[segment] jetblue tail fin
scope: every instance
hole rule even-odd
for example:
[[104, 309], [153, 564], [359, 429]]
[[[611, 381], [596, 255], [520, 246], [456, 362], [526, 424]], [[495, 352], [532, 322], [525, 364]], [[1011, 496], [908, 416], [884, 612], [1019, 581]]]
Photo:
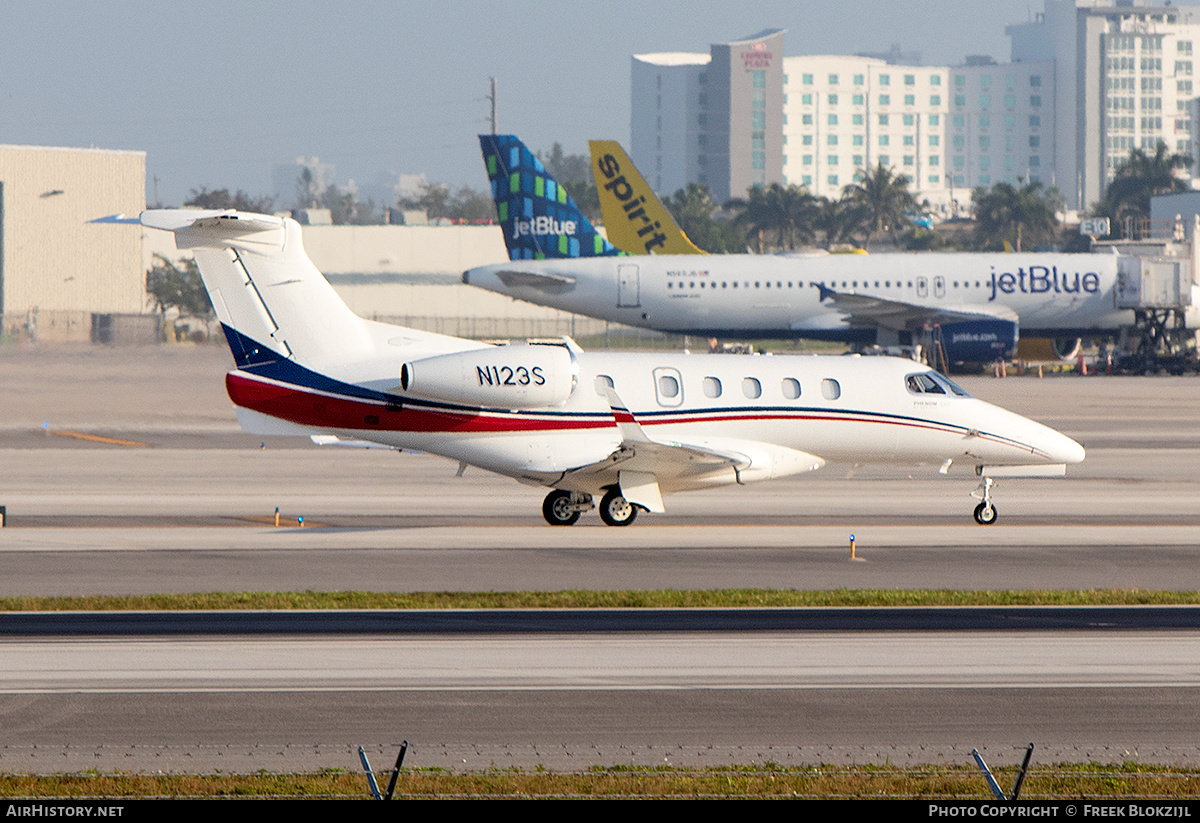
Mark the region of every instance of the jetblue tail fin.
[[598, 234], [564, 189], [548, 174], [544, 165], [513, 135], [480, 135], [481, 147], [507, 249], [511, 260], [615, 256], [623, 253]]
[[621, 147], [617, 141], [589, 141], [591, 161], [607, 235], [618, 248], [630, 254], [707, 254], [697, 247], [679, 227]]

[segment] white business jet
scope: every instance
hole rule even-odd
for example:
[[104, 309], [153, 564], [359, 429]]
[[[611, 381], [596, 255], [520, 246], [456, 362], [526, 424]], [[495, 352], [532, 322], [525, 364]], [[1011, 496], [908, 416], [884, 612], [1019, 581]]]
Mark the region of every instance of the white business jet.
[[819, 469], [828, 460], [851, 462], [965, 462], [978, 467], [983, 495], [974, 518], [988, 524], [997, 518], [990, 491], [994, 476], [1055, 475], [1085, 458], [1082, 446], [1050, 428], [967, 395], [949, 380], [908, 360], [885, 358], [599, 353], [584, 353], [572, 342], [491, 345], [361, 319], [348, 308], [305, 254], [300, 226], [292, 219], [231, 211], [150, 210], [132, 222], [172, 232], [179, 248], [192, 250], [237, 364], [225, 381], [243, 427], [256, 433], [305, 434], [428, 452], [550, 490], [542, 514], [553, 525], [571, 525], [599, 499], [599, 515], [608, 525], [628, 525], [640, 511], [663, 512], [663, 496], [672, 492], [775, 478]]

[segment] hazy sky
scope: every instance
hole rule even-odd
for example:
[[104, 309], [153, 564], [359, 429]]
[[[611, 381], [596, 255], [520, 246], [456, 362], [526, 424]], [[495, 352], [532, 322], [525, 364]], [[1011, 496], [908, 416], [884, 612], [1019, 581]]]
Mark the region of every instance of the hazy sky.
[[984, 53], [1007, 61], [1010, 46], [1003, 27], [1042, 11], [1042, 0], [768, 0], [739, 4], [724, 0], [695, 0], [685, 3], [506, 0], [499, 2], [364, 0], [344, 5], [300, 0], [286, 2], [133, 0], [123, 2], [3, 0], [0, 30], [0, 143], [145, 150], [147, 154], [147, 195], [152, 198], [154, 175], [164, 204], [178, 204], [196, 187], [243, 189], [252, 194], [270, 194], [272, 166], [305, 155], [336, 165], [337, 181], [373, 179], [379, 170], [425, 174], [433, 180], [483, 189], [485, 182], [476, 135], [486, 129], [488, 76], [499, 79], [499, 129], [519, 136], [537, 151], [559, 141], [569, 153], [585, 152], [587, 139], [629, 139], [630, 55], [662, 51], [708, 52], [709, 43], [735, 40], [767, 28], [786, 28], [785, 55], [886, 50], [893, 43], [922, 54], [924, 64], [955, 64], [966, 54]]

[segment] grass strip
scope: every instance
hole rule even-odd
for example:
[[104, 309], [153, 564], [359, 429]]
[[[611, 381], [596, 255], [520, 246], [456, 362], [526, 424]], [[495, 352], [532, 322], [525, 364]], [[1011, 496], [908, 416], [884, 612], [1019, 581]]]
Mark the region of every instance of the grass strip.
[[1157, 591], [1136, 589], [987, 591], [842, 589], [819, 591], [757, 589], [729, 589], [721, 590], [574, 590], [547, 592], [426, 592], [404, 593], [370, 592], [251, 592], [121, 596], [49, 597], [0, 597], [0, 611], [139, 611], [352, 609], [356, 610], [461, 609], [718, 608], [848, 607], [1192, 605], [1200, 604], [1199, 591]]
[[[713, 797], [908, 798], [992, 799], [981, 774], [972, 766], [926, 767], [911, 768], [821, 765], [786, 767], [771, 764], [695, 769], [664, 767], [596, 767], [580, 773], [494, 769], [481, 772], [454, 773], [437, 769], [404, 769], [397, 784], [396, 798], [532, 797], [677, 798]], [[312, 774], [189, 775], [177, 774], [122, 774], [0, 775], [0, 798], [192, 798], [215, 797], [277, 798], [362, 798], [370, 795], [364, 774], [331, 770]], [[1078, 798], [1194, 798], [1200, 791], [1200, 774], [1186, 768], [1136, 763], [1113, 765], [1093, 763], [1055, 765], [1031, 769], [1022, 790], [1022, 800]], [[994, 771], [1002, 788], [1012, 787], [1016, 768], [1002, 768]], [[385, 787], [388, 773], [377, 774], [380, 784]]]

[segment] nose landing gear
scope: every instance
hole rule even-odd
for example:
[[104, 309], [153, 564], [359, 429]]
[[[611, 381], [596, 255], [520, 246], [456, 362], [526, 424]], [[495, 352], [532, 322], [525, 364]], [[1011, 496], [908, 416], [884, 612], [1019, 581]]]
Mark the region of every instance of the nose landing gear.
[[981, 480], [980, 486], [971, 495], [982, 501], [974, 509], [973, 515], [976, 522], [981, 525], [989, 525], [995, 523], [998, 516], [998, 511], [991, 501], [991, 490], [995, 482], [993, 478], [986, 477]]

